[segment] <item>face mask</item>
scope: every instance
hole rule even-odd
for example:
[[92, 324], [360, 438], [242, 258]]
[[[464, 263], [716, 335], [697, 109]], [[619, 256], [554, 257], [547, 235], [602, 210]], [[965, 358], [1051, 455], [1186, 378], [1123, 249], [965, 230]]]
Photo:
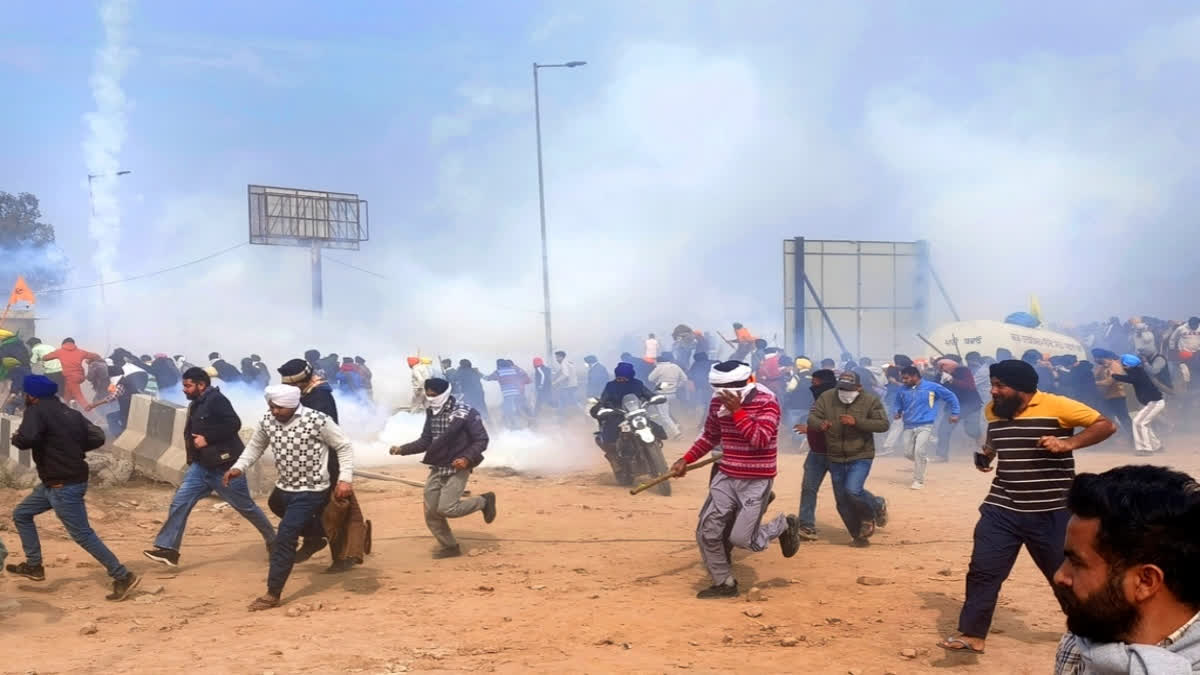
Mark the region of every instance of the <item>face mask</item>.
[[848, 405], [853, 403], [858, 397], [860, 393], [859, 391], [852, 391], [838, 390], [838, 399], [844, 404]]
[[435, 412], [439, 412], [445, 405], [450, 397], [451, 393], [450, 389], [448, 389], [440, 395], [431, 398], [427, 398], [427, 407]]

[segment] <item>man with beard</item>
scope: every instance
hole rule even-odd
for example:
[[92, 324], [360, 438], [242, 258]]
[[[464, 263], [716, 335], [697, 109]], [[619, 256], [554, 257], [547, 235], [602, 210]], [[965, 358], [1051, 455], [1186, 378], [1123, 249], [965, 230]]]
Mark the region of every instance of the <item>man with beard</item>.
[[448, 519], [460, 518], [482, 510], [484, 522], [491, 524], [497, 515], [496, 495], [492, 492], [464, 499], [463, 494], [471, 473], [482, 461], [489, 439], [478, 412], [453, 397], [450, 383], [443, 379], [436, 378], [426, 381], [425, 388], [427, 407], [426, 421], [420, 438], [410, 443], [389, 449], [392, 455], [423, 455], [422, 462], [431, 467], [424, 490], [424, 513], [427, 526], [441, 547], [432, 554], [435, 560], [462, 556], [460, 546], [448, 524]]
[[1139, 675], [1191, 674], [1200, 671], [1200, 549], [1195, 535], [1200, 527], [1200, 485], [1188, 475], [1157, 466], [1124, 466], [1098, 474], [1079, 474], [1067, 496], [1067, 506], [1071, 516], [1066, 530], [1065, 558], [1054, 577], [1054, 591], [1067, 618], [1068, 631], [1060, 642], [1055, 661], [1055, 675], [1081, 675], [1085, 673], [1129, 673]]
[[[240, 457], [224, 475], [223, 484], [227, 487], [236, 480], [270, 448], [279, 474], [276, 484], [284, 508], [275, 543], [271, 552], [266, 594], [255, 600], [249, 607], [251, 612], [279, 606], [282, 591], [295, 563], [297, 555], [296, 544], [300, 534], [324, 508], [332, 482], [336, 480], [333, 492], [335, 499], [347, 499], [352, 495], [353, 445], [335, 422], [326, 414], [302, 406], [300, 389], [290, 385], [276, 385], [267, 388], [265, 395], [269, 408]], [[329, 454], [338, 454], [339, 472], [335, 480], [329, 472]]]
[[200, 500], [215, 492], [255, 527], [263, 537], [269, 552], [276, 536], [273, 526], [251, 497], [245, 475], [224, 484], [222, 480], [225, 473], [239, 458], [245, 446], [239, 436], [241, 420], [224, 394], [211, 384], [211, 379], [202, 369], [193, 367], [182, 375], [183, 392], [190, 402], [183, 432], [188, 468], [171, 502], [167, 517], [155, 540], [153, 549], [144, 551], [144, 555], [151, 560], [173, 567], [178, 566], [183, 535], [190, 513]]
[[[982, 654], [1001, 586], [1010, 573], [1023, 545], [1048, 582], [1063, 561], [1063, 545], [1069, 514], [1066, 509], [1066, 496], [1074, 477], [1073, 451], [1100, 443], [1115, 433], [1115, 426], [1098, 412], [1068, 398], [1038, 391], [1038, 376], [1032, 365], [1024, 361], [1006, 360], [990, 366], [993, 402], [984, 410], [988, 421], [987, 443], [975, 458], [979, 471], [992, 472], [991, 460], [996, 459], [996, 476], [980, 510], [980, 518], [974, 530], [974, 544], [966, 580], [966, 599], [959, 616], [958, 634], [937, 643], [944, 650]], [[1073, 433], [1076, 427], [1084, 427], [1079, 434]]]
[[[806, 434], [809, 448], [803, 471], [801, 500], [798, 515], [798, 533], [801, 538], [812, 541], [819, 537], [815, 525], [815, 514], [818, 492], [829, 470], [825, 433], [817, 427], [810, 427], [806, 424], [796, 424], [793, 429], [796, 434]], [[831, 370], [823, 369], [811, 373], [811, 400], [816, 400], [824, 393], [836, 388], [836, 374]]]
[[797, 552], [800, 542], [797, 517], [781, 514], [764, 524], [763, 517], [770, 502], [771, 488], [777, 472], [777, 437], [781, 412], [776, 398], [768, 389], [754, 382], [752, 368], [743, 361], [727, 361], [714, 366], [710, 374], [710, 383], [718, 393], [709, 406], [703, 432], [688, 452], [673, 464], [672, 471], [677, 478], [686, 475], [689, 464], [698, 461], [719, 445], [724, 452], [711, 471], [708, 499], [701, 510], [696, 533], [701, 555], [713, 584], [696, 596], [701, 599], [737, 597], [738, 583], [732, 572], [730, 554], [733, 547], [759, 552], [764, 551], [773, 539], [779, 539], [783, 555], [790, 558]]

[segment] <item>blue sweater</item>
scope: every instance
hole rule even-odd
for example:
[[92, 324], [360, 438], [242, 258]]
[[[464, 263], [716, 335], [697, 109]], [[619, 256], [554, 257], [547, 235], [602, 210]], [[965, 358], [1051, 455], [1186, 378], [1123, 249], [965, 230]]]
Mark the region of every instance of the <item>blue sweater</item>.
[[954, 393], [942, 385], [923, 379], [915, 388], [904, 387], [898, 392], [897, 401], [903, 416], [904, 427], [911, 427], [934, 424], [938, 411], [937, 401], [941, 400], [949, 406], [951, 414], [957, 416], [961, 413], [959, 400]]

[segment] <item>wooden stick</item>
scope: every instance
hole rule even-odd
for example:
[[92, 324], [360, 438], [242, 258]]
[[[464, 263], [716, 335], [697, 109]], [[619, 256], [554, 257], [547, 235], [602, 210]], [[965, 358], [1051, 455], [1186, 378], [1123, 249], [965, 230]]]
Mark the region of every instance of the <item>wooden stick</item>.
[[[359, 470], [355, 469], [354, 475], [359, 477], [376, 480], [395, 482], [414, 487], [424, 488], [426, 484], [419, 482], [379, 473]], [[470, 496], [470, 491], [464, 490], [462, 496]]]
[[[630, 495], [636, 495], [669, 480], [674, 477], [674, 473], [668, 472], [636, 487], [630, 490]], [[714, 452], [708, 457], [687, 466], [689, 471], [711, 464], [717, 461], [722, 457], [721, 453]]]

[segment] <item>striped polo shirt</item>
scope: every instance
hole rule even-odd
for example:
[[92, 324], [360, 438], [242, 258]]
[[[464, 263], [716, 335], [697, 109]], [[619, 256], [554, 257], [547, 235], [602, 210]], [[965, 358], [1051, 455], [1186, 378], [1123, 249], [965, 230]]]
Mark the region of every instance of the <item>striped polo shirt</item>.
[[1076, 473], [1073, 453], [1054, 454], [1038, 446], [1039, 439], [1046, 435], [1067, 438], [1073, 436], [1076, 427], [1088, 427], [1101, 418], [1100, 413], [1072, 399], [1039, 391], [1034, 394], [1027, 407], [1012, 420], [996, 417], [991, 402], [985, 407], [988, 426], [987, 439], [997, 454], [996, 475], [984, 503], [1020, 512], [1048, 512], [1066, 508], [1066, 496]]

